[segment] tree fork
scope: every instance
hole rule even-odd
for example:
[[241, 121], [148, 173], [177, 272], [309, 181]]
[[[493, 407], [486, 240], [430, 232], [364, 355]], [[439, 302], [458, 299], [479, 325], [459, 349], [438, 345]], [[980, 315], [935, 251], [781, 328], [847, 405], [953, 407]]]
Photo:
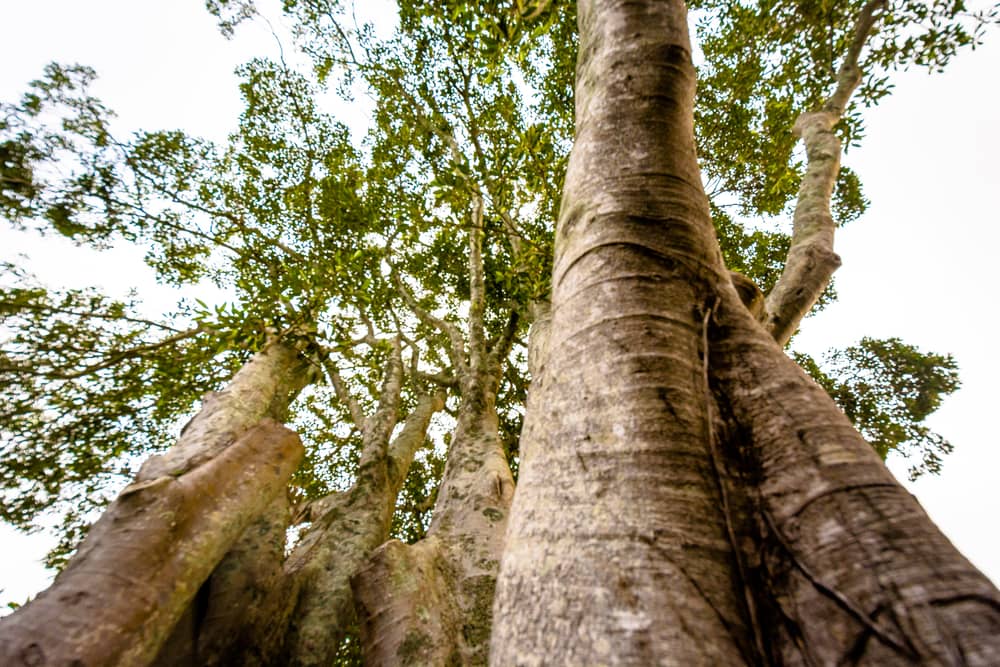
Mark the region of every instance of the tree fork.
[[[281, 546], [274, 558], [267, 557], [265, 562], [245, 557], [231, 563], [235, 571], [228, 573], [227, 581], [248, 583], [227, 596], [212, 584], [234, 554], [230, 553], [207, 583], [207, 610], [193, 632], [177, 637], [182, 647], [173, 647], [171, 661], [162, 664], [318, 665], [332, 664], [346, 630], [354, 623], [354, 602], [349, 581], [374, 549], [388, 538], [394, 505], [416, 451], [422, 446], [432, 415], [444, 406], [441, 395], [422, 394], [398, 435], [389, 442], [397, 418], [403, 375], [398, 339], [390, 356], [375, 413], [366, 418], [359, 402], [353, 397], [329, 358], [324, 361], [339, 399], [349, 406], [364, 436], [358, 475], [352, 488], [315, 500], [297, 512], [299, 520], [312, 522], [288, 558], [284, 554], [284, 534], [288, 525], [287, 508], [280, 527]], [[240, 617], [230, 619], [228, 633], [213, 618], [213, 610], [226, 603]], [[264, 556], [259, 544], [250, 544], [251, 551]], [[254, 579], [258, 570], [267, 575], [262, 582]], [[241, 542], [253, 542], [253, 535], [245, 535]], [[266, 547], [269, 535], [262, 534]], [[220, 596], [239, 600], [219, 600]]]
[[[409, 546], [392, 539], [373, 553], [368, 565], [351, 581], [355, 593], [366, 663], [374, 665], [413, 664], [458, 664], [481, 665], [487, 662], [492, 621], [492, 604], [514, 483], [500, 439], [496, 400], [503, 365], [508, 355], [517, 320], [514, 316], [505, 332], [490, 344], [485, 335], [485, 288], [482, 250], [485, 201], [477, 191], [471, 195], [468, 266], [470, 285], [467, 353], [455, 326], [423, 315], [400, 282], [400, 289], [417, 315], [438, 327], [452, 339], [450, 353], [461, 394], [458, 416], [426, 539]], [[444, 611], [439, 614], [428, 607], [427, 599], [437, 600]]]
[[[362, 459], [363, 465], [353, 486], [344, 492], [328, 497], [312, 528], [289, 557], [285, 567], [287, 591], [284, 604], [288, 605], [289, 633], [284, 639], [283, 665], [331, 665], [344, 634], [355, 619], [355, 597], [351, 588], [351, 579], [363, 568], [373, 552], [388, 539], [395, 504], [416, 451], [422, 445], [432, 415], [444, 406], [441, 396], [423, 395], [399, 434], [390, 444], [391, 426], [396, 422], [378, 424], [378, 412], [369, 422], [372, 432], [367, 434]], [[398, 392], [389, 400], [383, 400], [395, 410], [398, 400]]]
[[283, 416], [290, 402], [311, 379], [310, 363], [295, 347], [273, 339], [237, 372], [224, 390], [206, 395], [200, 412], [185, 426], [176, 444], [160, 456], [149, 457], [134, 480], [106, 510], [52, 586], [0, 624], [0, 662], [7, 664], [39, 664], [30, 661], [42, 659], [68, 664], [149, 665], [208, 576], [244, 530], [283, 491], [303, 452], [298, 437], [271, 418]]
[[462, 402], [431, 524], [424, 539], [410, 546], [392, 539], [374, 552], [366, 565], [353, 579], [366, 665], [486, 664], [489, 640], [493, 594], [514, 483], [499, 441], [495, 402], [496, 378], [492, 377], [464, 378]]
[[285, 539], [289, 523], [289, 509], [286, 494], [278, 494], [263, 514], [250, 523], [203, 584], [154, 661], [154, 667], [210, 667], [238, 664], [249, 664], [242, 655], [243, 648], [256, 640], [250, 630], [274, 623], [263, 603], [267, 596], [282, 583]]

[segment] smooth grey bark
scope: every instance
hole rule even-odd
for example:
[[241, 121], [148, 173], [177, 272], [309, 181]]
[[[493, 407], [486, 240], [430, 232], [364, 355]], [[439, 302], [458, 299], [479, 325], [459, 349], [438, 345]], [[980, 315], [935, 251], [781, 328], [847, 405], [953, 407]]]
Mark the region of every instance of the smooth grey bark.
[[529, 331], [528, 350], [528, 371], [533, 381], [542, 374], [548, 351], [549, 337], [551, 325], [551, 307], [548, 301], [532, 301], [530, 312], [532, 320]]
[[522, 441], [522, 463], [497, 593], [491, 661], [495, 664], [739, 664], [752, 654], [744, 597], [737, 581], [716, 478], [705, 444], [709, 423], [701, 361], [702, 321], [714, 284], [724, 276], [695, 159], [692, 122], [694, 78], [683, 3], [579, 2], [580, 44], [576, 93], [576, 139], [570, 160], [557, 230], [548, 354], [540, 384], [534, 380]]
[[151, 457], [91, 529], [75, 555], [47, 591], [0, 623], [0, 664], [149, 665], [209, 575], [246, 528], [282, 493], [304, 450], [296, 435], [271, 419], [308, 382], [310, 365], [295, 348], [274, 341], [251, 359], [223, 391], [206, 396], [201, 410], [184, 429], [176, 445], [161, 456]]
[[495, 601], [491, 661], [495, 665], [992, 664], [1000, 654], [1000, 597], [993, 585], [958, 554], [820, 388], [794, 364], [748, 311], [759, 296], [724, 269], [701, 188], [691, 136], [693, 79], [683, 2], [591, 0], [579, 3], [580, 53], [577, 71], [577, 124], [556, 237], [551, 326], [543, 369], [532, 385], [522, 442], [522, 464]]
[[862, 50], [877, 21], [880, 12], [888, 11], [885, 0], [869, 0], [863, 7], [855, 24], [854, 37], [838, 73], [836, 88], [820, 109], [800, 114], [792, 131], [802, 139], [807, 154], [807, 167], [798, 195], [793, 217], [793, 232], [788, 255], [781, 275], [766, 299], [763, 312], [758, 315], [768, 332], [782, 345], [788, 343], [805, 315], [811, 310], [828, 285], [833, 273], [840, 267], [841, 259], [834, 251], [835, 222], [831, 210], [831, 198], [840, 169], [841, 143], [834, 128], [845, 112], [850, 98], [863, 78], [859, 63]]

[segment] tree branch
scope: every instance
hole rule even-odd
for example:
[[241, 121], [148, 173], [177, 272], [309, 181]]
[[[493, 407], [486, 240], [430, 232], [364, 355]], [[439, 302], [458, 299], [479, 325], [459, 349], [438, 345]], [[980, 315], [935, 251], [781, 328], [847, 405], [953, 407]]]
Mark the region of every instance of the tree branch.
[[490, 342], [489, 365], [492, 367], [498, 368], [509, 355], [514, 342], [520, 321], [520, 313], [516, 309], [512, 309], [509, 315], [504, 329], [495, 339]]
[[470, 365], [474, 371], [484, 369], [487, 359], [484, 325], [485, 307], [485, 284], [482, 252], [483, 238], [483, 215], [484, 203], [481, 195], [477, 194], [473, 196], [472, 223], [469, 234], [469, 268], [470, 290], [469, 325], [469, 347]]
[[425, 324], [440, 331], [449, 339], [451, 344], [446, 347], [450, 361], [458, 373], [464, 373], [467, 368], [465, 360], [465, 347], [461, 333], [455, 325], [440, 318], [435, 317], [419, 306], [415, 298], [409, 291], [398, 274], [393, 270], [392, 277], [407, 307]]
[[792, 241], [782, 274], [766, 299], [761, 320], [768, 331], [780, 345], [785, 345], [826, 288], [833, 273], [842, 262], [833, 249], [836, 226], [831, 211], [831, 199], [840, 167], [841, 143], [833, 128], [840, 121], [850, 97], [861, 81], [859, 62], [860, 53], [875, 24], [878, 10], [885, 7], [885, 0], [870, 0], [861, 10], [855, 26], [855, 35], [839, 71], [836, 89], [820, 110], [800, 114], [792, 131], [803, 139], [807, 155], [807, 168], [799, 191], [793, 219]]
[[402, 346], [400, 337], [396, 336], [392, 341], [392, 351], [387, 362], [382, 385], [380, 389], [378, 405], [373, 415], [366, 421], [363, 433], [365, 442], [362, 451], [359, 466], [363, 466], [368, 462], [379, 460], [386, 455], [390, 435], [396, 423], [403, 380]]
[[367, 419], [360, 404], [350, 391], [346, 383], [338, 371], [335, 363], [328, 355], [323, 361], [324, 368], [338, 398], [348, 409], [356, 427], [362, 433], [365, 431]]
[[127, 359], [141, 356], [145, 354], [171, 345], [185, 339], [190, 338], [204, 330], [202, 326], [198, 326], [167, 337], [159, 341], [138, 346], [109, 355], [104, 361], [85, 367], [77, 371], [69, 373], [64, 373], [53, 370], [42, 373], [45, 378], [55, 380], [74, 380], [114, 366]]
[[30, 310], [58, 314], [64, 314], [85, 319], [98, 319], [129, 322], [157, 328], [175, 333], [184, 333], [184, 331], [159, 322], [140, 318], [136, 318], [123, 315], [119, 316], [92, 312], [86, 313], [54, 306], [24, 303], [18, 303], [0, 300], [0, 306], [12, 309]]

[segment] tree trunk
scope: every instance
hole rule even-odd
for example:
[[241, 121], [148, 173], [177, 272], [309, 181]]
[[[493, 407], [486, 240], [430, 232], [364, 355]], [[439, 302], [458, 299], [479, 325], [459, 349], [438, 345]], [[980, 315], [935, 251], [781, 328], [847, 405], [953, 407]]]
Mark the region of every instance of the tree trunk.
[[0, 664], [149, 665], [209, 575], [248, 525], [261, 516], [284, 490], [304, 451], [296, 435], [267, 417], [282, 410], [309, 379], [309, 366], [296, 350], [281, 343], [271, 343], [243, 367], [224, 391], [206, 396], [203, 407], [182, 432], [177, 444], [161, 456], [151, 457], [92, 528], [77, 553], [49, 589], [0, 624]]
[[[297, 520], [311, 524], [286, 560], [283, 539], [289, 524], [286, 505], [281, 516], [261, 516], [259, 531], [250, 526], [241, 543], [225, 558], [199, 594], [202, 610], [197, 599], [176, 628], [158, 660], [157, 667], [196, 665], [328, 665], [334, 663], [342, 640], [356, 619], [350, 580], [375, 548], [387, 540], [396, 501], [416, 452], [423, 444], [432, 415], [444, 406], [441, 396], [423, 395], [395, 439], [389, 442], [397, 420], [403, 373], [398, 345], [388, 364], [375, 413], [367, 418], [330, 361], [325, 361], [338, 395], [348, 404], [362, 434], [363, 443], [357, 478], [350, 489], [318, 499], [299, 509]], [[268, 549], [274, 534], [263, 527], [273, 525], [280, 533], [279, 549]]]
[[499, 438], [495, 403], [497, 372], [465, 378], [456, 429], [453, 434], [433, 516], [426, 538], [411, 546], [392, 539], [375, 551], [368, 563], [353, 580], [366, 665], [405, 665], [486, 664], [491, 624], [491, 607], [510, 501], [513, 494], [513, 482]]
[[[363, 566], [374, 550], [388, 539], [395, 504], [416, 450], [423, 445], [431, 416], [444, 405], [440, 397], [424, 396], [406, 422], [403, 429], [390, 445], [391, 424], [385, 424], [368, 435], [357, 478], [351, 489], [322, 500], [311, 528], [290, 556], [285, 566], [286, 588], [284, 604], [290, 621], [280, 664], [295, 665], [330, 665], [345, 634], [355, 621], [354, 600], [350, 580]], [[267, 624], [281, 627], [272, 617]]]
[[784, 664], [917, 664], [995, 665], [1000, 654], [1000, 592], [952, 546], [927, 516], [913, 497], [898, 483], [832, 400], [757, 326], [731, 293], [723, 295], [712, 332], [710, 373], [721, 403], [727, 406], [740, 431], [744, 467], [755, 481], [754, 495], [758, 525], [757, 550], [762, 556], [762, 597], [771, 617], [766, 637], [775, 661]]
[[959, 555], [891, 476], [830, 400], [782, 351], [746, 310], [721, 262], [697, 168], [692, 132], [693, 76], [683, 2], [580, 1], [580, 50], [576, 96], [576, 139], [569, 165], [556, 239], [551, 324], [543, 373], [535, 379], [522, 438], [522, 465], [497, 592], [491, 658], [496, 665], [585, 664], [986, 664], [1000, 654], [997, 590]]

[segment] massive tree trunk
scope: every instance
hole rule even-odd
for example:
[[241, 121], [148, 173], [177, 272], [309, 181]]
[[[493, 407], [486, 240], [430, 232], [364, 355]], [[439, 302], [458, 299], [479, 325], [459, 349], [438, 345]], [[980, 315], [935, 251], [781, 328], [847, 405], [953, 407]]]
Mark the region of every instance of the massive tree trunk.
[[248, 526], [264, 515], [284, 490], [303, 453], [298, 437], [271, 418], [283, 414], [290, 401], [310, 379], [310, 366], [295, 348], [274, 341], [251, 359], [223, 391], [206, 396], [201, 410], [184, 429], [177, 443], [163, 455], [151, 457], [92, 528], [72, 559], [50, 588], [0, 624], [0, 661], [4, 664], [145, 665], [151, 662], [208, 577]]
[[485, 664], [490, 632], [490, 613], [510, 500], [513, 494], [513, 482], [499, 438], [495, 402], [496, 380], [491, 378], [465, 383], [457, 424], [449, 448], [448, 459], [426, 538], [411, 546], [393, 540], [380, 547], [354, 580], [367, 665]]
[[157, 667], [196, 665], [326, 665], [334, 663], [342, 640], [354, 623], [354, 600], [349, 581], [377, 546], [387, 541], [395, 504], [415, 454], [424, 443], [431, 416], [444, 405], [441, 396], [422, 395], [397, 436], [389, 442], [397, 421], [403, 378], [401, 351], [397, 340], [387, 365], [376, 411], [368, 418], [329, 358], [323, 363], [340, 399], [348, 407], [362, 435], [361, 455], [355, 483], [346, 491], [333, 493], [297, 509], [296, 521], [310, 524], [293, 550], [286, 559], [283, 540], [289, 524], [287, 503], [277, 504], [249, 528], [202, 588], [199, 597], [178, 624], [157, 660]]
[[[550, 330], [543, 370], [535, 380], [522, 439], [522, 465], [497, 592], [491, 659], [496, 665], [607, 664], [988, 664], [1000, 654], [1000, 600], [994, 587], [953, 549], [824, 393], [788, 358], [742, 304], [722, 263], [697, 167], [692, 126], [694, 77], [683, 2], [580, 1], [580, 61], [577, 68], [576, 133], [557, 231]], [[793, 313], [774, 332], [783, 338], [799, 317]]]

